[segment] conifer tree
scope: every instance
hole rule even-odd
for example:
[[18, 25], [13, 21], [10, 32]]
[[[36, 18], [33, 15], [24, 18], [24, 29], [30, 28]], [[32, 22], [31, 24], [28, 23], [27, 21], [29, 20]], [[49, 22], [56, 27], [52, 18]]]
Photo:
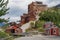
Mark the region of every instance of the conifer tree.
[[[7, 8], [7, 5], [9, 0], [0, 0], [0, 17], [3, 16], [8, 13], [9, 8]], [[6, 22], [6, 20], [0, 18], [0, 22]]]

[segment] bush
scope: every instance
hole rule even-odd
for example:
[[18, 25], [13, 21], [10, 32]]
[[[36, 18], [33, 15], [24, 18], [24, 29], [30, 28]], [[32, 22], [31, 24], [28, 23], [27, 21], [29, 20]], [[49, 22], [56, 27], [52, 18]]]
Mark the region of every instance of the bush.
[[26, 28], [26, 32], [28, 32], [32, 30], [32, 28], [28, 28], [27, 30]]
[[3, 38], [5, 40], [13, 40], [13, 37], [10, 37], [9, 34], [5, 33], [4, 31], [0, 31], [0, 38]]
[[4, 38], [8, 36], [5, 32], [1, 32], [0, 30], [0, 38]]
[[39, 16], [40, 16], [39, 20], [50, 21], [57, 25], [59, 27], [60, 27], [59, 23], [60, 25], [60, 8], [51, 8], [53, 9], [48, 9], [48, 10], [40, 13]]
[[43, 27], [43, 26], [45, 22], [46, 21], [36, 21], [35, 26], [37, 28]]
[[38, 31], [40, 32], [44, 32], [44, 29], [43, 28], [39, 28]]
[[30, 23], [32, 29], [33, 28], [35, 27], [35, 23], [33, 22]]

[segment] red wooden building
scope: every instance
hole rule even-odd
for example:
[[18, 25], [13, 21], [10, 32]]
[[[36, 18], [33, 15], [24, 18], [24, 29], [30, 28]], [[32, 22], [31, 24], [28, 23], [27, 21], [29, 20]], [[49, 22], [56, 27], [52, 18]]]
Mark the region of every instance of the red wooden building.
[[9, 23], [10, 26], [6, 28], [6, 32], [9, 33], [17, 34], [22, 33], [22, 30], [19, 26], [19, 25], [14, 22]]
[[58, 36], [59, 34], [59, 28], [51, 22], [48, 22], [44, 24], [45, 34], [50, 35], [54, 35]]

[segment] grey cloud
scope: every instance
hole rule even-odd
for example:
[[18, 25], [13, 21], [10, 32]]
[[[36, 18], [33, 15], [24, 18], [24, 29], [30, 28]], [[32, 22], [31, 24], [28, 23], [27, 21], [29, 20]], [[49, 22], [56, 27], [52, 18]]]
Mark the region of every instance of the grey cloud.
[[16, 7], [11, 7], [8, 14], [4, 16], [7, 16], [14, 17], [21, 16], [25, 11], [26, 13], [26, 10]]
[[48, 7], [52, 7], [57, 5], [60, 4], [60, 0], [48, 0], [47, 3], [48, 3]]
[[60, 0], [47, 0], [48, 5], [49, 4], [54, 2], [55, 3], [60, 2]]
[[[7, 14], [4, 16], [4, 19], [5, 17], [19, 17], [24, 14], [23, 13], [26, 13], [27, 12], [27, 8], [21, 8], [21, 7], [18, 7], [12, 4], [9, 11], [9, 14]], [[47, 3], [48, 4], [48, 6], [53, 6], [52, 4], [54, 3], [54, 4], [57, 4], [60, 3], [60, 0], [46, 0]], [[13, 2], [17, 5], [18, 5], [18, 4], [21, 5], [21, 4], [19, 4], [21, 2], [22, 3], [22, 1], [18, 1], [17, 0], [15, 1], [15, 0]], [[19, 3], [16, 3], [19, 2]], [[28, 0], [27, 0], [28, 1]], [[17, 1], [17, 2], [16, 1]], [[24, 3], [24, 2], [23, 3]], [[28, 3], [29, 3], [29, 2]], [[57, 3], [56, 2], [57, 2]], [[26, 5], [25, 6], [26, 6]]]

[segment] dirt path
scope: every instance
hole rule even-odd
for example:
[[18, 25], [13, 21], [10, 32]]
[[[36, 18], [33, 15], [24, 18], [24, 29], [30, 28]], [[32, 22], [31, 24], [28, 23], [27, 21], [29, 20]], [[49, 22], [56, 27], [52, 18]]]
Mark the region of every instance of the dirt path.
[[22, 37], [14, 39], [15, 40], [60, 40], [60, 37], [56, 36], [49, 36], [37, 35], [32, 35], [34, 36], [26, 37]]

